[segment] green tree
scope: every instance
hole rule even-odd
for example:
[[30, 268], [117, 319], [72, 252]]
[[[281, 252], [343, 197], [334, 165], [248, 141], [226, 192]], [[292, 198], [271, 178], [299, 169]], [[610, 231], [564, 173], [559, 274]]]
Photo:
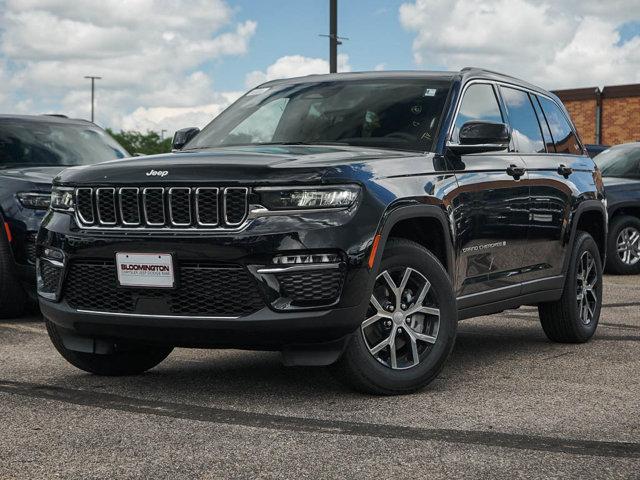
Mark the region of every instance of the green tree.
[[131, 154], [143, 154], [147, 155], [171, 152], [172, 138], [161, 139], [159, 134], [153, 131], [148, 131], [144, 133], [137, 131], [124, 131], [116, 132], [108, 128], [107, 132], [127, 150]]

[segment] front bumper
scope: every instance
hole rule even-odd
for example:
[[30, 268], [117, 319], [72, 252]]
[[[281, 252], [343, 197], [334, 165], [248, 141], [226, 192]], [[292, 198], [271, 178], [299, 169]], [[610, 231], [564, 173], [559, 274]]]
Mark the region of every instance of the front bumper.
[[[375, 228], [357, 228], [353, 218], [340, 213], [333, 218], [316, 214], [316, 218], [277, 218], [248, 231], [215, 235], [208, 233], [150, 235], [145, 233], [91, 232], [78, 229], [71, 215], [50, 211], [38, 236], [39, 265], [47, 263], [41, 256], [46, 247], [64, 254], [64, 261], [58, 265], [60, 275], [59, 290], [48, 298], [39, 298], [44, 316], [61, 327], [84, 337], [151, 341], [189, 347], [214, 347], [295, 351], [313, 345], [340, 342], [359, 327], [368, 306], [368, 292], [374, 278], [366, 264], [366, 254]], [[256, 305], [254, 309], [237, 314], [232, 311], [189, 311], [185, 315], [176, 305], [176, 292], [187, 284], [178, 269], [178, 286], [173, 293], [138, 291], [131, 293], [136, 305], [123, 312], [118, 306], [113, 308], [93, 307], [91, 302], [105, 293], [103, 279], [85, 282], [87, 292], [82, 296], [90, 303], [81, 305], [68, 290], [74, 266], [83, 263], [113, 265], [115, 252], [148, 253], [171, 253], [178, 266], [219, 266], [239, 268], [250, 279], [260, 298], [260, 305], [247, 297], [247, 288], [229, 303], [233, 306], [242, 301]], [[273, 263], [274, 256], [306, 253], [311, 252], [337, 252], [341, 260], [335, 269], [341, 276], [339, 289], [334, 297], [325, 296], [315, 303], [302, 277], [283, 277]], [[181, 309], [200, 302], [202, 295], [194, 296], [192, 303], [182, 295], [179, 305]], [[296, 289], [305, 301], [291, 301], [290, 289]], [[219, 284], [225, 297], [233, 297], [223, 279]], [[316, 270], [314, 281], [326, 286], [327, 282]], [[129, 295], [131, 291], [118, 286], [118, 292]]]

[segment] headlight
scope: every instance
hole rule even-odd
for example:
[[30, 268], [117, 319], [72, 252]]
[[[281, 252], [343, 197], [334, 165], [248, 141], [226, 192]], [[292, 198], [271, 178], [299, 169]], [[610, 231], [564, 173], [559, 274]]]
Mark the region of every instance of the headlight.
[[342, 186], [292, 187], [258, 187], [253, 190], [259, 194], [261, 204], [269, 210], [292, 210], [332, 208], [346, 208], [354, 204], [360, 191], [359, 187], [355, 185], [346, 185]]
[[72, 210], [74, 206], [74, 192], [72, 188], [60, 187], [54, 187], [51, 194], [51, 198], [50, 203], [51, 209], [55, 210], [68, 211]]
[[17, 194], [18, 200], [24, 207], [32, 209], [45, 209], [49, 208], [51, 194], [47, 193], [37, 192], [21, 192]]

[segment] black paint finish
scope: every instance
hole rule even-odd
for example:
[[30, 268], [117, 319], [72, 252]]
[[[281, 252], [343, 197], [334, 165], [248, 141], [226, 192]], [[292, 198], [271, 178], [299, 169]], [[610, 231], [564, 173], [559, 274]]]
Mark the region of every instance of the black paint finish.
[[[257, 218], [239, 232], [126, 232], [81, 229], [71, 214], [49, 211], [38, 237], [39, 248], [51, 246], [64, 250], [68, 262], [85, 258], [113, 260], [115, 252], [172, 252], [179, 261], [204, 261], [244, 265], [253, 276], [268, 306], [253, 315], [231, 320], [150, 318], [79, 313], [69, 308], [63, 297], [60, 303], [40, 299], [45, 315], [56, 323], [86, 335], [140, 337], [186, 345], [230, 346], [279, 349], [319, 342], [334, 342], [358, 328], [362, 320], [385, 243], [399, 222], [427, 220], [430, 231], [411, 230], [414, 240], [429, 245], [432, 238], [442, 239], [437, 246], [455, 288], [461, 318], [490, 313], [524, 304], [556, 299], [561, 293], [566, 260], [580, 217], [587, 211], [605, 218], [604, 193], [597, 168], [578, 144], [581, 154], [523, 153], [514, 143], [508, 150], [469, 154], [454, 153], [447, 147], [460, 99], [468, 83], [480, 81], [497, 85], [513, 85], [560, 103], [554, 95], [512, 78], [479, 70], [467, 69], [455, 74], [443, 74], [441, 79], [451, 81], [450, 95], [434, 143], [434, 152], [419, 153], [377, 148], [325, 145], [277, 145], [217, 148], [110, 162], [63, 172], [55, 183], [66, 186], [261, 186], [359, 184], [363, 192], [354, 206], [342, 211], [287, 214]], [[330, 308], [277, 311], [278, 283], [256, 271], [271, 264], [274, 254], [337, 251], [342, 257], [346, 279], [338, 302]], [[312, 80], [348, 81], [372, 74], [347, 74], [327, 77], [308, 77]], [[382, 236], [372, 270], [367, 263], [377, 234]], [[422, 73], [379, 73], [387, 78], [421, 78]], [[163, 178], [145, 176], [152, 169], [170, 172]]]

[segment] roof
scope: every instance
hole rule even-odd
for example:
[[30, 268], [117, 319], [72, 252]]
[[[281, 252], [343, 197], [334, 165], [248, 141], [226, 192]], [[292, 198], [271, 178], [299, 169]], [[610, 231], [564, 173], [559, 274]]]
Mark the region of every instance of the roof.
[[563, 101], [595, 100], [600, 92], [599, 87], [588, 87], [586, 88], [580, 88], [572, 89], [558, 90], [553, 92]]
[[541, 93], [550, 94], [550, 92], [515, 77], [485, 69], [474, 67], [466, 67], [459, 71], [375, 71], [353, 72], [326, 74], [318, 74], [285, 79], [272, 80], [261, 85], [261, 87], [279, 85], [294, 84], [312, 82], [341, 81], [352, 81], [372, 79], [426, 79], [450, 81], [457, 79], [461, 81], [466, 81], [472, 79], [483, 79], [502, 82], [520, 86]]
[[603, 98], [619, 98], [640, 96], [640, 84], [626, 84], [624, 85], [605, 86], [601, 91], [598, 87], [593, 87], [559, 90], [554, 92], [558, 97], [564, 101], [568, 101], [589, 100], [596, 99], [599, 94]]
[[90, 121], [82, 119], [72, 119], [55, 115], [22, 115], [0, 114], [0, 122], [11, 120], [17, 120], [23, 122], [45, 123], [52, 124], [89, 124], [93, 125]]

